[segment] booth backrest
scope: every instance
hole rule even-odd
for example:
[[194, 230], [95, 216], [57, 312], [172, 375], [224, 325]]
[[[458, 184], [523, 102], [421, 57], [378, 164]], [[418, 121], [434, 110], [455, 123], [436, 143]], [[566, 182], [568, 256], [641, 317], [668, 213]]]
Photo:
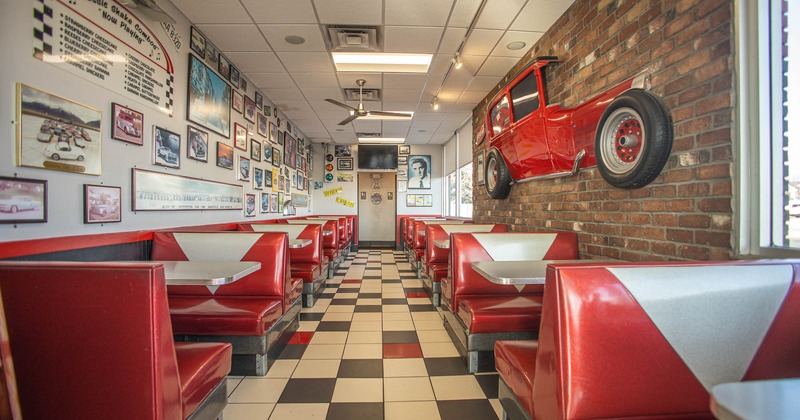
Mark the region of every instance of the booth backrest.
[[111, 419], [182, 419], [181, 390], [162, 266], [152, 263], [85, 263], [1, 262], [0, 267], [0, 283], [23, 415], [27, 419], [82, 418]]
[[16, 379], [14, 369], [5, 317], [5, 313], [2, 303], [1, 290], [0, 292], [0, 367], [2, 371], [0, 374], [0, 419], [20, 419], [22, 418], [18, 395]]
[[252, 261], [261, 263], [261, 269], [230, 284], [220, 286], [213, 294], [204, 286], [168, 286], [169, 295], [232, 296], [269, 296], [282, 298], [284, 302], [284, 312], [288, 307], [292, 289], [290, 271], [287, 234], [282, 232], [265, 232], [261, 233], [241, 232], [155, 232], [153, 238], [151, 260], [194, 261]]
[[443, 218], [420, 217], [420, 218], [411, 217], [407, 217], [404, 226], [401, 226], [401, 230], [402, 240], [407, 244], [411, 244], [413, 240], [414, 234], [414, 222], [420, 220], [424, 220], [434, 222], [441, 222], [447, 220]]
[[312, 219], [282, 219], [277, 224], [304, 225], [321, 225], [323, 230], [332, 232], [332, 234], [323, 237], [322, 243], [324, 248], [329, 249], [337, 249], [339, 241], [339, 224], [338, 220]]
[[550, 265], [547, 274], [533, 390], [534, 418], [660, 418], [671, 416], [687, 418], [712, 417], [709, 408], [709, 391], [716, 383], [800, 377], [800, 288], [798, 275], [800, 264], [777, 261], [630, 264], [610, 266], [582, 266]]
[[413, 249], [424, 249], [426, 246], [426, 236], [420, 233], [425, 232], [426, 225], [434, 223], [440, 225], [455, 225], [459, 226], [472, 223], [471, 221], [459, 220], [445, 220], [439, 221], [417, 220], [413, 222], [412, 243]]
[[440, 224], [428, 223], [425, 228], [426, 232], [425, 240], [426, 244], [425, 249], [426, 261], [428, 264], [437, 263], [445, 263], [449, 261], [449, 249], [444, 249], [434, 246], [433, 242], [437, 240], [449, 240], [450, 233], [459, 232], [491, 232], [496, 233], [507, 232], [508, 229], [506, 224]]
[[289, 240], [298, 239], [307, 239], [313, 241], [310, 245], [300, 248], [289, 248], [290, 260], [291, 263], [301, 263], [320, 264], [322, 260], [322, 225], [316, 224], [300, 225], [278, 224], [239, 224], [236, 230], [243, 231], [268, 232], [287, 232]]
[[456, 307], [459, 296], [506, 294], [543, 294], [543, 285], [526, 285], [519, 293], [515, 286], [494, 284], [472, 269], [472, 263], [482, 261], [514, 261], [559, 259], [578, 259], [577, 235], [573, 232], [531, 233], [463, 233], [457, 232], [451, 234], [451, 251], [449, 276], [452, 287], [451, 293], [445, 297], [452, 300], [452, 308]]

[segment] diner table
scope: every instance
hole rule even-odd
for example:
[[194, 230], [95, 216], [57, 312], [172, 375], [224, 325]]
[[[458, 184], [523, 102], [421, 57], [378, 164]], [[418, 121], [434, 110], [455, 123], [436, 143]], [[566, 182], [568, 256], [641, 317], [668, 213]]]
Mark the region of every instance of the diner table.
[[582, 263], [587, 263], [608, 262], [608, 260], [597, 260], [585, 259], [583, 260], [564, 260], [510, 261], [482, 261], [473, 263], [472, 268], [478, 273], [490, 281], [496, 284], [509, 285], [514, 285], [520, 292], [525, 285], [536, 284], [544, 284], [546, 275], [547, 264]]
[[155, 263], [163, 264], [165, 275], [165, 281], [167, 285], [205, 285], [213, 294], [218, 287], [238, 280], [262, 268], [260, 262], [237, 261], [149, 261]]
[[309, 239], [293, 239], [289, 241], [289, 248], [302, 248], [311, 244], [313, 240]]
[[448, 239], [438, 239], [433, 241], [433, 245], [438, 248], [447, 249], [451, 248], [450, 247], [450, 240]]
[[778, 380], [764, 380], [727, 383], [717, 385], [712, 388], [711, 393], [710, 409], [717, 418], [723, 420], [762, 419], [776, 420], [783, 419], [800, 419], [800, 379], [780, 379]]

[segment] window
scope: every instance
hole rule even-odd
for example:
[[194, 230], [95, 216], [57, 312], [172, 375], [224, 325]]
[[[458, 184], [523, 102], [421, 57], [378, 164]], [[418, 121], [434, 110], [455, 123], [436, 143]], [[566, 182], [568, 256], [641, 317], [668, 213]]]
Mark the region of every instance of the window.
[[472, 218], [472, 184], [473, 164], [471, 162], [466, 165], [462, 166], [459, 170], [460, 191], [459, 210], [458, 217]]
[[446, 201], [447, 205], [446, 210], [446, 216], [457, 216], [456, 208], [457, 198], [456, 173], [452, 172], [446, 176]]
[[532, 72], [510, 90], [513, 107], [514, 120], [518, 121], [538, 109], [539, 105], [539, 97], [538, 93], [537, 80], [535, 76], [535, 71]]
[[495, 135], [501, 132], [507, 128], [510, 124], [510, 119], [508, 107], [509, 106], [507, 97], [504, 96], [493, 108], [491, 112], [491, 120], [493, 132]]

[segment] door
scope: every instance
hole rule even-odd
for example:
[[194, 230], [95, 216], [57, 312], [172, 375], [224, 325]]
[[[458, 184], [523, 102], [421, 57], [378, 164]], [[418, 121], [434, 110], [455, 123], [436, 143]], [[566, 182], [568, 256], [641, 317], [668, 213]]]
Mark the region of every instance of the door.
[[359, 203], [358, 207], [359, 235], [359, 246], [379, 245], [393, 246], [395, 241], [396, 205], [396, 174], [392, 172], [359, 172], [358, 177]]

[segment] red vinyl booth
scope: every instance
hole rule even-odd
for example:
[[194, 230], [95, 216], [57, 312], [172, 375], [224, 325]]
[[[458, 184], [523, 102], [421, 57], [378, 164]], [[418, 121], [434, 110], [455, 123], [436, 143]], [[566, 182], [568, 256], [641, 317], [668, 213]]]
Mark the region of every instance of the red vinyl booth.
[[328, 278], [332, 278], [336, 269], [343, 260], [342, 251], [339, 246], [340, 230], [338, 220], [318, 219], [280, 219], [277, 224], [290, 224], [299, 225], [318, 224], [322, 226], [323, 231], [332, 232], [328, 235], [323, 235], [323, 241], [322, 241], [324, 257], [328, 258]]
[[409, 260], [417, 272], [417, 277], [420, 277], [424, 271], [422, 267], [422, 262], [425, 252], [426, 243], [425, 232], [425, 228], [428, 223], [461, 225], [467, 223], [471, 223], [471, 221], [459, 220], [426, 220], [415, 220], [410, 224], [411, 228], [410, 232], [409, 253]]

